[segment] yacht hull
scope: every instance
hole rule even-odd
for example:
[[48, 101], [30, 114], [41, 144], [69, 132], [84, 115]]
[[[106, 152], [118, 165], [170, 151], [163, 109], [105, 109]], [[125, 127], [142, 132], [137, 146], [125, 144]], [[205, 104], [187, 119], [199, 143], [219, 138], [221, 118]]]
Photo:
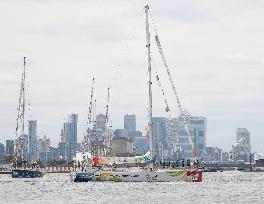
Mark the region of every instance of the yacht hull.
[[117, 171], [119, 172], [111, 171], [106, 171], [84, 172], [72, 172], [71, 175], [71, 180], [75, 182], [101, 181], [105, 181], [126, 182], [170, 182], [175, 181], [198, 182], [202, 182], [202, 171], [201, 171], [197, 169], [194, 169], [190, 170], [178, 170], [156, 171], [149, 171], [135, 172]]

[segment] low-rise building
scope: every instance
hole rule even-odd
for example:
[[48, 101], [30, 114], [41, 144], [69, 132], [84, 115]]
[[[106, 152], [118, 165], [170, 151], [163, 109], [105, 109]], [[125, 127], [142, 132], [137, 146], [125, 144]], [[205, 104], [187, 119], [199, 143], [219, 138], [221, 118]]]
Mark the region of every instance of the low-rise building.
[[129, 131], [126, 129], [116, 129], [114, 132], [114, 138], [121, 138], [122, 137], [129, 138]]
[[256, 166], [262, 166], [263, 168], [264, 164], [264, 152], [258, 152], [260, 153], [255, 153], [254, 156], [254, 161]]
[[224, 152], [221, 148], [217, 147], [206, 147], [206, 152], [204, 158], [203, 156], [203, 161], [212, 162], [212, 161], [223, 162], [228, 161], [229, 157], [229, 156], [228, 152]]
[[127, 156], [132, 155], [134, 154], [133, 141], [134, 140], [127, 138], [123, 137], [117, 138], [117, 137], [112, 139], [111, 150], [113, 155], [118, 156]]

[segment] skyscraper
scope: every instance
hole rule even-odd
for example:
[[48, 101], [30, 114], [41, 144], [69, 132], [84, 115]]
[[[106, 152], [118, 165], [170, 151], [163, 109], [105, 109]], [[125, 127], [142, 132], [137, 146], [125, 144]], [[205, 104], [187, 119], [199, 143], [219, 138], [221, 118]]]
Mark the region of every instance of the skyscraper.
[[124, 129], [127, 129], [129, 131], [136, 131], [136, 115], [132, 114], [130, 115], [126, 114], [125, 116], [124, 114]]
[[236, 144], [232, 146], [232, 159], [235, 161], [239, 160], [243, 160], [247, 162], [251, 161], [250, 160], [251, 149], [250, 140], [250, 132], [245, 128], [237, 128], [236, 133]]
[[73, 143], [77, 143], [77, 129], [78, 115], [73, 113], [71, 114], [69, 114], [68, 117], [68, 123], [70, 123], [70, 130], [71, 128], [70, 139], [69, 137], [70, 141], [69, 142]]
[[166, 118], [164, 117], [153, 117], [152, 120], [153, 125], [152, 126], [152, 136], [154, 156], [158, 156], [160, 158], [167, 155], [163, 155], [167, 153], [163, 152], [167, 149], [167, 143], [166, 138], [167, 134], [166, 123]]
[[43, 162], [49, 161], [48, 160], [48, 155], [50, 151], [50, 139], [48, 138], [44, 135], [44, 138], [42, 139], [38, 139], [38, 159]]
[[134, 140], [134, 145], [136, 152], [136, 154], [141, 155], [143, 155], [148, 151], [149, 145], [146, 137], [144, 137], [141, 135], [142, 136], [135, 137]]
[[[185, 128], [184, 122], [182, 117], [177, 117], [179, 118], [174, 118], [170, 120], [167, 120], [167, 140], [168, 150], [169, 156], [173, 154], [173, 146], [175, 146], [177, 139], [179, 144], [183, 151], [185, 157], [192, 157], [193, 155], [192, 147], [189, 140], [189, 137]], [[187, 115], [186, 117], [191, 134], [191, 138], [193, 143], [194, 144], [197, 156], [201, 156], [205, 154], [206, 142], [206, 133], [207, 127], [206, 118], [204, 117]]]
[[5, 153], [5, 148], [4, 144], [0, 143], [0, 160], [1, 162], [3, 158]]
[[243, 143], [249, 145], [250, 145], [250, 132], [245, 128], [237, 128], [236, 133], [236, 142], [239, 143]]
[[68, 116], [68, 120], [64, 123], [63, 124], [63, 128], [61, 132], [61, 136], [63, 141], [67, 143], [77, 143], [77, 129], [78, 115], [76, 114], [69, 114]]
[[26, 160], [31, 159], [31, 157], [29, 153], [29, 139], [28, 135], [24, 134], [22, 135], [18, 138], [17, 138], [15, 143], [17, 144], [21, 144], [21, 154], [22, 158]]
[[14, 140], [6, 140], [6, 154], [10, 156], [14, 155]]
[[63, 136], [65, 143], [70, 143], [72, 142], [71, 137], [72, 139], [71, 130], [71, 123], [67, 122], [66, 122], [64, 123], [63, 124]]
[[37, 120], [30, 120], [28, 126], [29, 143], [29, 155], [30, 159], [37, 160]]
[[77, 148], [77, 129], [78, 115], [73, 113], [68, 115], [68, 119], [63, 125], [63, 129], [61, 133], [61, 137], [63, 142], [65, 142], [65, 147], [66, 149], [65, 156], [67, 160], [72, 160], [72, 159], [75, 155]]
[[67, 153], [66, 150], [67, 152], [66, 143], [59, 143], [58, 146], [59, 155], [60, 159], [67, 160]]
[[106, 116], [103, 114], [98, 114], [96, 117], [96, 135], [97, 141], [102, 141], [104, 136], [105, 136], [106, 130], [107, 132], [106, 121]]

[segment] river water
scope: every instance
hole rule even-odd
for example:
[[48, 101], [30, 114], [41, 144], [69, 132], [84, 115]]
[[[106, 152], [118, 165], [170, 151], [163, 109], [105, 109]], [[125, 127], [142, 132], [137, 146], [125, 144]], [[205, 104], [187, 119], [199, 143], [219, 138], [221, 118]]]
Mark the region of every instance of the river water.
[[163, 183], [129, 183], [99, 182], [77, 183], [70, 182], [69, 174], [46, 174], [43, 178], [27, 179], [12, 179], [10, 175], [0, 175], [0, 203], [72, 203], [149, 203], [236, 203], [264, 203], [264, 173], [242, 172], [232, 172], [204, 173], [204, 178], [202, 183], [169, 182]]

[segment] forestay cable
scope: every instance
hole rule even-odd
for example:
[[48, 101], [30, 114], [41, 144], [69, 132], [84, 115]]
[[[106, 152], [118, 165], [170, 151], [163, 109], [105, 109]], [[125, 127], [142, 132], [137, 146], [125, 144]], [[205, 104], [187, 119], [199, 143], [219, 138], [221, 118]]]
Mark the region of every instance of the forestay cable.
[[196, 156], [196, 152], [194, 144], [191, 137], [191, 133], [187, 118], [185, 114], [182, 106], [176, 89], [175, 84], [172, 78], [170, 70], [164, 53], [158, 36], [157, 29], [152, 16], [150, 12], [150, 17], [153, 24], [154, 29], [156, 34], [155, 37], [155, 39], [158, 49], [161, 59], [166, 69], [166, 71], [174, 93], [176, 97], [178, 107], [180, 112], [180, 116], [182, 117], [185, 129], [187, 133], [189, 140], [190, 143], [192, 147], [193, 158], [194, 157]]

